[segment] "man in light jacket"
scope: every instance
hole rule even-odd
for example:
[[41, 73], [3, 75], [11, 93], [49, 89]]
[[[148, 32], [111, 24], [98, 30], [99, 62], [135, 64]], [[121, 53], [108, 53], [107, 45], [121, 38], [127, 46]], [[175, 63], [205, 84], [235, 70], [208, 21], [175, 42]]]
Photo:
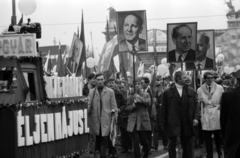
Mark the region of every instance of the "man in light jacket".
[[104, 86], [104, 78], [103, 73], [98, 73], [95, 78], [97, 83], [96, 88], [90, 90], [89, 97], [88, 112], [90, 133], [96, 135], [96, 140], [95, 149], [96, 151], [100, 151], [100, 158], [106, 158], [106, 152], [108, 148], [108, 142], [110, 131], [111, 121], [112, 115], [117, 109], [117, 105], [113, 90], [109, 88]]

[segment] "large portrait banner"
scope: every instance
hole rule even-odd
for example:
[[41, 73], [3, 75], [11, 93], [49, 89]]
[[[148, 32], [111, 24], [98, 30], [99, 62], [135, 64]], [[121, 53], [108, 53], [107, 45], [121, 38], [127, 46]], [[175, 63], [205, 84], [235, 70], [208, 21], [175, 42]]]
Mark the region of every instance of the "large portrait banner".
[[170, 63], [174, 63], [191, 62], [195, 62], [196, 60], [196, 49], [197, 43], [196, 45], [197, 31], [197, 22], [193, 22], [189, 23], [173, 23], [167, 24], [167, 62]]
[[146, 51], [148, 50], [147, 41], [147, 30], [146, 11], [144, 10], [140, 10], [138, 11], [125, 11], [117, 12], [117, 20], [118, 34], [119, 52], [131, 52]]
[[214, 30], [199, 30], [197, 34], [197, 47], [196, 51], [197, 55], [197, 60], [194, 62], [190, 62], [186, 63], [186, 70], [211, 70], [215, 69], [215, 47], [214, 34]]

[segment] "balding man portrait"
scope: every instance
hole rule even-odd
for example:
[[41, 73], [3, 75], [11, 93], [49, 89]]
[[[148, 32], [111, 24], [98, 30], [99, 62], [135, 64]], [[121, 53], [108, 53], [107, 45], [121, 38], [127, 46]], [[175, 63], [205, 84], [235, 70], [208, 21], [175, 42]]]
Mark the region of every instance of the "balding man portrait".
[[124, 39], [119, 42], [119, 50], [120, 52], [135, 51], [142, 51], [147, 50], [146, 47], [146, 43], [145, 39], [140, 38], [139, 35], [142, 33], [143, 29], [143, 18], [138, 15], [134, 13], [130, 13], [124, 17], [123, 24], [123, 29]]
[[195, 50], [191, 49], [192, 43], [192, 37], [193, 39], [192, 33], [193, 33], [192, 29], [189, 25], [185, 24], [181, 24], [174, 27], [172, 33], [172, 40], [174, 44], [176, 47], [177, 48], [169, 52], [168, 53], [168, 62], [184, 62], [195, 61], [196, 59], [196, 54]]
[[209, 52], [210, 49], [209, 49], [211, 45], [210, 44], [210, 38], [205, 32], [201, 32], [197, 34], [197, 50], [196, 48], [197, 56], [197, 61], [195, 62], [190, 62], [186, 63], [186, 68], [187, 70], [204, 69], [213, 69], [214, 67], [214, 63], [213, 59], [212, 59], [208, 57], [207, 56], [208, 53], [212, 53], [213, 55], [213, 52]]

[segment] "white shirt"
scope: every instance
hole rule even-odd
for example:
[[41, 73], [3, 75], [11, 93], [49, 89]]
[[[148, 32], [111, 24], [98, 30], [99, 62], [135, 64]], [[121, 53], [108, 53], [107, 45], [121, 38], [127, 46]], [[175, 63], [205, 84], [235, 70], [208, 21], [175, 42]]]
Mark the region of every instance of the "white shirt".
[[200, 64], [200, 69], [204, 69], [205, 68], [206, 58], [201, 62], [197, 61], [199, 62], [195, 62], [196, 69], [198, 69], [198, 65]]
[[[130, 43], [126, 40], [126, 41], [129, 51], [133, 51], [133, 45]], [[139, 39], [134, 45], [135, 46], [135, 50], [138, 51], [139, 51]]]
[[183, 86], [176, 83], [177, 84], [175, 84], [177, 89], [180, 96], [181, 98], [182, 96], [182, 94]]
[[[175, 49], [175, 53], [176, 61], [178, 61], [178, 59], [181, 54], [179, 54]], [[188, 53], [186, 53], [182, 54], [182, 58], [181, 56], [182, 61], [184, 61]]]

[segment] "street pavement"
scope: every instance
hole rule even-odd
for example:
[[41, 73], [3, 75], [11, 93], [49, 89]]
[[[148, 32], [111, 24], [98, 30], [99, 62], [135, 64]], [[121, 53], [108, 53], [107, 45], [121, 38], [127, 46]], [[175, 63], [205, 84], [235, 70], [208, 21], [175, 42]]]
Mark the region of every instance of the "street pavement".
[[[152, 151], [152, 152], [149, 156], [149, 158], [169, 158], [167, 150], [164, 150], [161, 139], [159, 142], [159, 144], [160, 144], [157, 151]], [[197, 148], [199, 149], [195, 149], [194, 154], [195, 152], [195, 158], [206, 158], [206, 149], [204, 148]], [[121, 149], [119, 146], [118, 158], [134, 158], [134, 155], [132, 150], [127, 153], [120, 153]], [[82, 154], [82, 158], [94, 158], [88, 154], [84, 154], [83, 156]], [[214, 151], [214, 158], [217, 158], [218, 157], [216, 151]], [[109, 156], [108, 158], [110, 158]]]

